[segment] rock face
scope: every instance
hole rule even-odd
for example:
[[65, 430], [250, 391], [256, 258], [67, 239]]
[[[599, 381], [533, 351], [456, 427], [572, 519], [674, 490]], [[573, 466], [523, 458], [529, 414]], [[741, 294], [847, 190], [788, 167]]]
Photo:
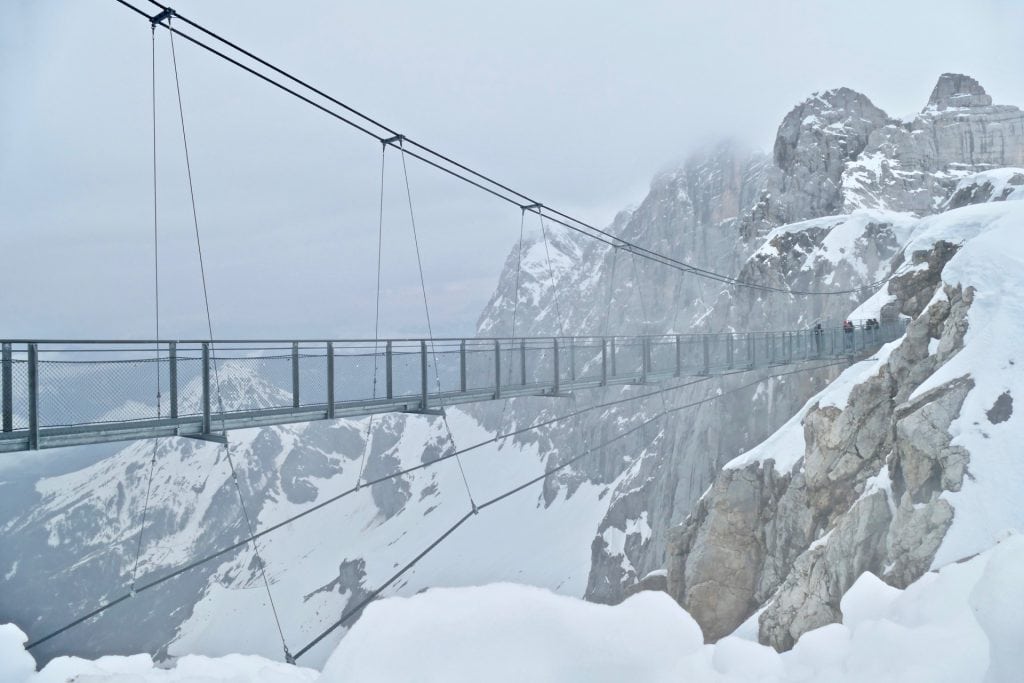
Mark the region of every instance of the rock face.
[[950, 108], [983, 107], [992, 105], [992, 99], [975, 79], [961, 74], [946, 73], [941, 75], [930, 96], [927, 107], [942, 110]]
[[968, 175], [991, 169], [1024, 165], [1024, 112], [1014, 106], [992, 105], [991, 98], [975, 80], [959, 74], [944, 74], [937, 83], [928, 104], [919, 115], [909, 122], [890, 122], [873, 130], [862, 153], [847, 164], [842, 176], [844, 210], [848, 211], [867, 206], [913, 212], [919, 215], [934, 213], [942, 207], [960, 179]]
[[[844, 406], [812, 405], [803, 417], [803, 453], [789, 470], [780, 473], [773, 460], [723, 470], [691, 516], [670, 534], [668, 557], [668, 590], [700, 623], [709, 642], [732, 632], [758, 610], [761, 642], [787, 650], [803, 632], [840, 620], [840, 598], [862, 572], [872, 571], [897, 587], [905, 586], [926, 572], [953, 515], [941, 492], [960, 490], [970, 455], [962, 448], [950, 445], [949, 427], [974, 383], [964, 377], [912, 398], [915, 389], [962, 348], [973, 291], [950, 288], [937, 292], [940, 272], [955, 250], [941, 242], [929, 253], [915, 255], [914, 262], [928, 265], [893, 281], [889, 291], [897, 296], [894, 307], [917, 314], [904, 339], [875, 375], [853, 387]], [[934, 301], [921, 312], [919, 301]]]
[[873, 131], [889, 122], [889, 117], [865, 96], [847, 88], [838, 88], [815, 96], [793, 109], [784, 119], [779, 129], [774, 148], [774, 159], [777, 170], [771, 177], [768, 192], [786, 200], [769, 202], [769, 214], [776, 224], [792, 223], [812, 218], [839, 213], [842, 207], [841, 178], [846, 164], [859, 156], [866, 146]]
[[[702, 268], [736, 275], [744, 282], [791, 290], [843, 289], [843, 295], [816, 297], [785, 296], [706, 282], [550, 229], [547, 234], [555, 278], [548, 271], [542, 236], [536, 233], [524, 251], [516, 333], [549, 335], [566, 328], [585, 334], [806, 328], [818, 321], [837, 324], [906, 258], [919, 265], [892, 283], [897, 308], [886, 315], [918, 315], [928, 305], [938, 283], [942, 265], [955, 251], [955, 246], [903, 256], [902, 247], [920, 215], [943, 209], [961, 180], [984, 184], [969, 173], [1018, 162], [1024, 140], [1020, 109], [972, 100], [973, 106], [941, 109], [930, 106], [910, 124], [893, 119], [859, 92], [840, 88], [817, 94], [795, 107], [781, 124], [770, 160], [727, 143], [694, 155], [678, 169], [658, 175], [642, 205], [619, 215], [609, 229], [614, 233]], [[656, 424], [614, 449], [567, 469], [546, 483], [546, 503], [588, 481], [610, 487], [608, 512], [596, 531], [587, 598], [600, 601], [620, 601], [633, 581], [666, 563], [667, 528], [684, 520], [723, 463], [767, 437], [803, 404], [813, 389], [835, 376], [831, 370], [727, 397], [719, 403], [698, 408], [681, 423]], [[661, 397], [532, 435], [553, 466], [610, 435], [609, 421], [626, 426], [666, 408]], [[510, 333], [518, 253], [513, 249], [492, 301], [479, 320], [480, 335]], [[520, 425], [546, 415], [547, 404], [514, 399], [506, 410], [486, 406], [476, 412], [487, 426], [497, 428], [498, 418]], [[717, 380], [667, 396], [670, 405], [736, 387], [740, 380]], [[878, 385], [874, 404], [864, 403], [865, 417], [875, 429], [885, 425], [888, 386]], [[835, 480], [800, 476], [803, 496], [822, 498]], [[943, 76], [936, 90], [949, 100], [970, 84]], [[866, 175], [849, 178], [879, 161], [909, 175]], [[842, 460], [835, 471], [821, 465], [833, 478], [853, 465], [827, 443], [822, 453]], [[992, 193], [1014, 188], [997, 170]], [[593, 402], [611, 399], [612, 393], [594, 392]], [[589, 268], [566, 267], [571, 261], [592, 264]], [[725, 427], [722, 415], [740, 415]]]

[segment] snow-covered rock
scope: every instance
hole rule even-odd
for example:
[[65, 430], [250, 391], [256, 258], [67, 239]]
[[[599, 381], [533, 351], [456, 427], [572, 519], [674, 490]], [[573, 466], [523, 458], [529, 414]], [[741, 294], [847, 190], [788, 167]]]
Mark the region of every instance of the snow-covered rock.
[[1021, 308], [1024, 210], [1017, 202], [970, 205], [918, 221], [905, 250], [925, 256], [904, 261], [887, 294], [865, 303], [862, 316], [880, 310], [916, 314], [903, 340], [890, 345], [875, 360], [856, 366], [818, 396], [772, 438], [728, 464], [690, 518], [674, 532], [670, 548], [668, 590], [698, 619], [710, 641], [724, 636], [758, 611], [762, 641], [787, 649], [806, 631], [840, 620], [842, 596], [865, 570], [901, 588], [931, 569], [985, 550], [1007, 529], [1024, 530], [1024, 517], [1010, 490], [1024, 483], [1024, 463], [1013, 456], [1021, 425], [1014, 426], [1011, 397], [1024, 390], [1024, 375], [1017, 368], [1017, 342], [1024, 334], [1024, 312]]

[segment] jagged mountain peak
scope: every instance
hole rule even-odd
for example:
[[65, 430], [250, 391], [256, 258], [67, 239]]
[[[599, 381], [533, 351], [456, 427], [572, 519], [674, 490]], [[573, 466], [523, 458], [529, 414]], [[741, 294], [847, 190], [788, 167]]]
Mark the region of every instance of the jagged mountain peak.
[[939, 78], [929, 98], [928, 103], [923, 111], [931, 109], [942, 110], [949, 108], [982, 107], [992, 105], [992, 98], [974, 78], [963, 74], [951, 73], [943, 73]]
[[[785, 172], [791, 171], [800, 164], [827, 163], [828, 158], [818, 158], [821, 147], [833, 139], [837, 140], [840, 152], [845, 159], [854, 158], [865, 147], [870, 131], [887, 122], [890, 118], [885, 111], [874, 105], [866, 95], [845, 87], [841, 87], [815, 94], [795, 107], [787, 114], [779, 128], [774, 147], [774, 159], [777, 166]], [[805, 149], [801, 149], [803, 141]]]

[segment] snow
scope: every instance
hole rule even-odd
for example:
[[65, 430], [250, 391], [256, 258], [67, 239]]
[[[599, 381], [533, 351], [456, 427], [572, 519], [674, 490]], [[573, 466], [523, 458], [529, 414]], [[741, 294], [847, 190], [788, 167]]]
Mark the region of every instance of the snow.
[[[400, 513], [384, 520], [368, 486], [325, 510], [290, 525], [287, 531], [263, 537], [260, 547], [283, 628], [291, 646], [308, 642], [347, 608], [352, 594], [320, 589], [336, 579], [340, 561], [365, 559], [363, 590], [375, 589], [470, 508], [455, 459], [403, 477], [411, 494]], [[469, 520], [397, 583], [386, 590], [384, 596], [412, 595], [428, 587], [473, 585], [488, 581], [508, 581], [536, 585], [572, 595], [583, 595], [587, 582], [593, 539], [608, 504], [598, 499], [602, 488], [585, 482], [568, 499], [562, 493], [546, 508], [540, 498], [540, 484], [505, 500]], [[222, 564], [169, 650], [172, 655], [197, 654], [212, 656], [233, 652], [272, 655], [281, 651], [260, 578], [249, 571], [252, 554], [249, 550]], [[484, 446], [462, 456], [462, 464], [477, 502], [505, 492], [511, 483], [528, 480], [544, 472], [544, 462], [535, 445], [508, 441]], [[420, 417], [403, 418], [399, 441], [393, 448], [402, 468], [419, 464], [424, 444], [443, 437], [442, 421]], [[452, 408], [447, 417], [459, 446], [488, 440], [494, 436], [466, 413]], [[265, 503], [258, 526], [265, 527], [305, 509], [310, 503], [292, 503], [283, 497]], [[316, 480], [318, 502], [353, 487], [355, 468], [336, 476]], [[310, 652], [307, 663], [320, 667], [345, 632], [341, 628]], [[303, 427], [279, 428], [282, 438]], [[643, 526], [635, 523], [630, 532], [643, 532]]]
[[[860, 209], [848, 214], [818, 218], [777, 227], [768, 233], [763, 244], [755, 254], [771, 256], [778, 252], [772, 242], [783, 235], [799, 233], [814, 228], [828, 230], [820, 243], [808, 252], [802, 266], [802, 270], [815, 270], [823, 261], [829, 263], [833, 272], [841, 264], [851, 268], [868, 283], [879, 279], [885, 274], [879, 271], [869, 272], [866, 263], [856, 256], [865, 242], [865, 232], [870, 224], [889, 224], [897, 242], [902, 245], [911, 235], [917, 219], [911, 214], [878, 209]], [[880, 262], [879, 269], [886, 264]]]
[[899, 339], [884, 346], [871, 358], [854, 364], [841, 374], [821, 392], [809, 399], [801, 409], [781, 427], [763, 442], [726, 463], [724, 469], [741, 469], [755, 463], [761, 463], [770, 459], [774, 461], [775, 471], [781, 474], [789, 473], [804, 455], [805, 448], [803, 420], [809, 411], [817, 405], [826, 406], [831, 405], [842, 408], [846, 406], [853, 387], [877, 373], [880, 367], [884, 364], [892, 350], [899, 344]]
[[[1019, 415], [1024, 394], [1024, 362], [1019, 341], [1024, 337], [1024, 227], [1024, 202], [995, 202], [964, 207], [924, 220], [907, 248], [924, 248], [940, 238], [964, 245], [943, 270], [943, 281], [949, 285], [974, 286], [976, 293], [969, 311], [965, 347], [923, 383], [913, 394], [912, 399], [959, 377], [970, 376], [975, 384], [964, 404], [959, 418], [951, 425], [952, 444], [964, 447], [970, 454], [969, 472], [960, 491], [942, 494], [955, 508], [954, 520], [932, 564], [936, 567], [986, 549], [1008, 529], [1024, 530], [1024, 508], [1019, 502], [1024, 485], [1024, 460], [1019, 456], [1024, 434], [1024, 424]], [[1005, 391], [1015, 398], [1015, 410], [1008, 421], [993, 425], [985, 413]]]
[[[938, 239], [964, 245], [943, 270], [943, 281], [949, 285], [975, 286], [976, 294], [969, 312], [965, 347], [914, 391], [912, 398], [967, 374], [976, 382], [958, 417], [951, 426], [952, 444], [962, 446], [971, 454], [967, 473], [960, 491], [941, 494], [954, 508], [954, 519], [935, 556], [933, 569], [985, 550], [1011, 530], [1024, 531], [1024, 507], [1019, 504], [1020, 492], [1024, 490], [1024, 458], [1019, 457], [1020, 443], [1024, 441], [1024, 422], [1019, 415], [1024, 397], [1024, 358], [1019, 350], [1024, 335], [1024, 238], [1024, 202], [998, 202], [967, 206], [916, 221], [904, 251], [930, 250]], [[727, 463], [726, 468], [737, 469], [772, 459], [779, 474], [791, 471], [805, 454], [803, 418], [814, 405], [846, 408], [852, 388], [875, 374], [901, 340], [885, 345], [873, 358], [853, 365], [818, 395], [812, 397], [796, 415], [764, 442]], [[1006, 422], [992, 424], [985, 413], [1005, 391], [1015, 398], [1015, 412]], [[853, 318], [878, 317], [878, 310], [892, 297], [880, 291], [851, 314]], [[907, 259], [899, 273], [914, 268]], [[888, 482], [879, 480], [877, 486], [886, 487]]]
[[161, 669], [146, 655], [107, 657], [91, 661], [68, 657], [54, 659], [38, 674], [23, 648], [24, 636], [13, 625], [0, 626], [0, 679], [7, 683], [55, 683], [70, 680], [93, 683], [154, 683], [251, 681], [257, 683], [408, 683], [533, 682], [594, 683], [697, 681], [736, 683], [753, 681], [854, 683], [861, 682], [995, 683], [1018, 680], [1024, 664], [1024, 611], [1024, 536], [1013, 534], [980, 555], [927, 574], [904, 590], [894, 589], [865, 572], [842, 598], [843, 621], [805, 633], [790, 652], [782, 653], [735, 635], [705, 646], [698, 624], [665, 593], [644, 591], [615, 606], [599, 605], [518, 584], [432, 589], [418, 595], [375, 602], [327, 660], [322, 672], [273, 662], [257, 656], [183, 657]]
[[1024, 169], [1020, 168], [1005, 167], [985, 171], [969, 175], [960, 180], [952, 196], [954, 196], [959, 192], [972, 186], [980, 186], [986, 183], [991, 185], [992, 189], [989, 201], [1005, 201], [1024, 200], [1024, 182], [1020, 182], [1024, 174]]

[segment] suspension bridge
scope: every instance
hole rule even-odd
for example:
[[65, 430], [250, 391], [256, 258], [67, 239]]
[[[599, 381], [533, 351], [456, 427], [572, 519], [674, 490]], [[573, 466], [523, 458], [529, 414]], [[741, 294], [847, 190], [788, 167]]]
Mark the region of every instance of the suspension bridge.
[[[859, 325], [851, 332], [838, 328], [782, 332], [593, 337], [270, 341], [234, 340], [135, 341], [115, 343], [108, 341], [13, 340], [0, 342], [1, 453], [125, 440], [180, 436], [222, 441], [227, 430], [396, 412], [436, 414], [449, 406], [525, 396], [558, 397], [580, 390], [607, 386], [656, 384], [677, 378], [715, 375], [815, 360], [861, 356], [902, 335], [903, 324], [889, 320], [876, 328]], [[217, 378], [228, 402], [221, 410], [216, 402]], [[157, 402], [157, 386], [167, 387]]]
[[[155, 335], [150, 340], [0, 339], [0, 454], [128, 440], [153, 439], [149, 478], [127, 589], [57, 627], [35, 635], [26, 647], [31, 649], [189, 571], [251, 546], [286, 660], [293, 664], [380, 595], [473, 516], [657, 421], [771, 379], [845, 365], [902, 336], [906, 323], [888, 319], [842, 328], [696, 334], [572, 336], [559, 315], [557, 334], [548, 337], [516, 336], [519, 270], [510, 336], [497, 338], [444, 338], [433, 333], [406, 162], [409, 157], [517, 208], [520, 213], [519, 268], [522, 264], [523, 222], [527, 213], [537, 215], [547, 252], [546, 221], [633, 256], [676, 271], [680, 276], [697, 277], [729, 287], [790, 296], [863, 296], [886, 284], [884, 280], [850, 290], [798, 290], [747, 281], [690, 264], [572, 217], [402, 134], [162, 4], [148, 0], [158, 10], [152, 16], [128, 0], [114, 0], [147, 20], [152, 36], [153, 86], [153, 216]], [[371, 138], [381, 145], [381, 213], [378, 228], [376, 311], [373, 339], [220, 340], [214, 336], [174, 40], [175, 36]], [[665, 410], [597, 444], [582, 434], [580, 452], [490, 499], [477, 502], [462, 471], [470, 508], [455, 523], [359, 602], [322, 627], [318, 635], [293, 653], [282, 629], [258, 541], [366, 487], [455, 459], [483, 445], [580, 416], [586, 412], [661, 395]], [[368, 480], [361, 467], [356, 486], [260, 530], [251, 515], [236, 476], [228, 435], [231, 430], [345, 418], [371, 417], [390, 411], [434, 415], [444, 419], [451, 447], [439, 458]], [[246, 530], [243, 539], [151, 576], [138, 573], [159, 438], [188, 437], [223, 444]], [[168, 34], [208, 332], [206, 339], [167, 339], [160, 334], [159, 248], [157, 210], [156, 29]], [[400, 154], [428, 333], [424, 338], [379, 339], [380, 279], [385, 157], [389, 148]], [[521, 397], [570, 398], [571, 409], [562, 414], [459, 449], [444, 416], [447, 407]], [[664, 396], [715, 377], [754, 373], [754, 380], [696, 401], [670, 406]], [[629, 385], [658, 387], [580, 408], [575, 397], [583, 390]], [[548, 259], [552, 288], [558, 288]]]

